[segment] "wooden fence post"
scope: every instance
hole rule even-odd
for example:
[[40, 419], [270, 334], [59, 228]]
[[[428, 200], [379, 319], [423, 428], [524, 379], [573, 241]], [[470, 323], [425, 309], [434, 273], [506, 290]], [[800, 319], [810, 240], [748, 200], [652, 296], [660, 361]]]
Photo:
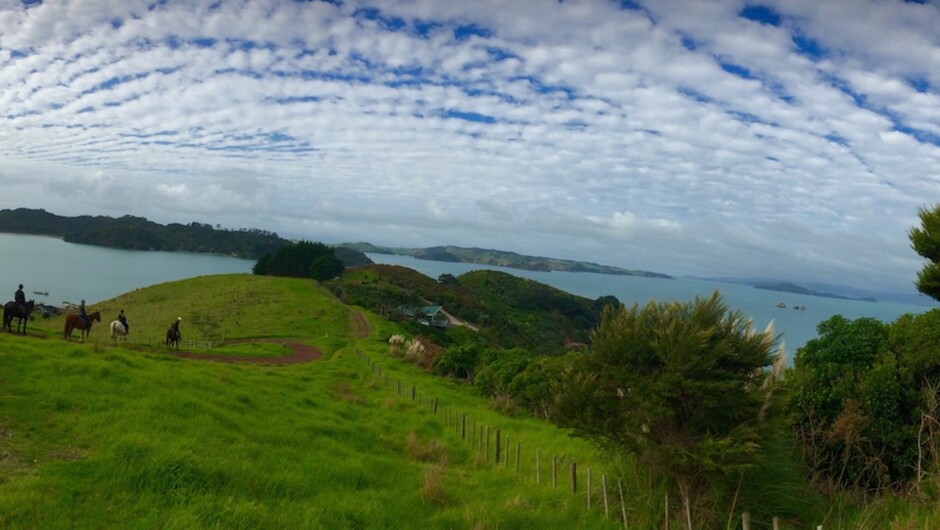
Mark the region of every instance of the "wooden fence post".
[[466, 431], [467, 417], [466, 413], [462, 413], [461, 432], [461, 438], [465, 440], [466, 438]]
[[779, 530], [779, 517], [773, 517], [772, 522], [772, 526], [773, 530]]
[[438, 400], [439, 399], [435, 398], [433, 404], [433, 413], [436, 415], [438, 412]]
[[505, 438], [504, 449], [504, 467], [508, 469], [509, 455], [510, 451], [509, 450], [510, 445], [509, 442], [509, 435], [507, 434]]
[[553, 456], [552, 459], [552, 486], [553, 488], [557, 487], [557, 456]]
[[587, 483], [586, 487], [587, 497], [587, 507], [589, 511], [591, 508], [591, 498], [592, 480], [592, 476], [591, 467], [587, 467]]
[[411, 396], [413, 401], [415, 400], [416, 396], [416, 389], [415, 385], [412, 385], [412, 389]]
[[621, 512], [623, 520], [624, 528], [628, 528], [628, 524], [626, 511], [623, 492], [622, 487], [622, 483], [621, 479], [618, 479], [618, 487], [620, 499], [621, 507]]
[[537, 484], [540, 484], [541, 473], [540, 460], [540, 449], [536, 449], [536, 466]]
[[745, 511], [746, 512], [742, 512], [742, 530], [750, 530], [751, 527], [750, 522], [750, 516], [749, 512]]
[[486, 428], [486, 434], [485, 447], [484, 456], [488, 461], [489, 455], [489, 450], [490, 432], [490, 428], [488, 425]]
[[516, 445], [515, 464], [515, 468], [518, 473], [520, 470], [520, 442], [517, 442]]
[[500, 429], [496, 429], [495, 434], [495, 464], [498, 466], [501, 460], [500, 461], [501, 438]]
[[577, 494], [577, 477], [576, 462], [571, 462], [570, 468], [571, 478], [571, 484], [572, 494]]

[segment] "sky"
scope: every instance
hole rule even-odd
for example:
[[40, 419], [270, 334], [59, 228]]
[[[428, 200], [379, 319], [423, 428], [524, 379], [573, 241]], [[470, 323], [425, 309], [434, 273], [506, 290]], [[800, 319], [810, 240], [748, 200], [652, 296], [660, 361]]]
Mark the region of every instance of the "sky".
[[475, 246], [645, 270], [675, 275], [757, 277], [910, 292], [923, 260], [911, 249], [907, 231], [919, 224], [918, 209], [940, 203], [940, 3], [860, 0], [672, 0], [278, 1], [0, 0], [0, 208], [41, 208], [60, 215], [137, 215], [162, 223], [197, 223], [275, 231], [283, 237], [332, 243], [358, 241], [396, 247]]

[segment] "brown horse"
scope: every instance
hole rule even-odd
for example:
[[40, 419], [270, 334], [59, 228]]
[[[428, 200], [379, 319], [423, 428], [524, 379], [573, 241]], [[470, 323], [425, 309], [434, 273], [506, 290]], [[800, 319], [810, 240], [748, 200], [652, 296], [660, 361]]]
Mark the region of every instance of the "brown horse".
[[20, 333], [20, 328], [22, 325], [22, 334], [26, 335], [26, 324], [34, 307], [35, 303], [32, 299], [26, 303], [26, 309], [25, 314], [21, 305], [12, 301], [5, 304], [3, 311], [3, 328], [8, 330], [13, 334], [11, 323], [14, 318], [18, 318], [18, 324], [16, 333]]
[[181, 338], [181, 334], [179, 330], [179, 319], [174, 322], [166, 332], [165, 347], [170, 348], [173, 344], [178, 352], [179, 350], [179, 343]]
[[95, 311], [88, 314], [88, 319], [89, 323], [87, 329], [86, 329], [84, 321], [76, 314], [68, 314], [65, 319], [65, 330], [64, 335], [66, 340], [71, 340], [71, 336], [73, 329], [77, 329], [81, 330], [81, 341], [84, 341], [88, 337], [93, 322], [95, 321], [100, 322], [100, 311]]

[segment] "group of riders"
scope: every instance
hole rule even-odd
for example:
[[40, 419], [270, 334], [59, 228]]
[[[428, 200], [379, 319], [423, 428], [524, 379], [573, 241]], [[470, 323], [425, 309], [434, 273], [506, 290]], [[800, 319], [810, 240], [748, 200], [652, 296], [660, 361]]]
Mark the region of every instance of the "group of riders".
[[[22, 284], [19, 284], [17, 289], [14, 294], [14, 302], [19, 305], [24, 315], [28, 314], [29, 310]], [[78, 316], [83, 322], [86, 330], [90, 327], [90, 320], [85, 307], [85, 301], [83, 298], [78, 307]], [[124, 327], [124, 331], [125, 335], [129, 333], [129, 326], [123, 309], [121, 309], [117, 319]], [[178, 317], [171, 326], [171, 330], [175, 331], [178, 341], [181, 337], [179, 330], [179, 326], [181, 319]]]

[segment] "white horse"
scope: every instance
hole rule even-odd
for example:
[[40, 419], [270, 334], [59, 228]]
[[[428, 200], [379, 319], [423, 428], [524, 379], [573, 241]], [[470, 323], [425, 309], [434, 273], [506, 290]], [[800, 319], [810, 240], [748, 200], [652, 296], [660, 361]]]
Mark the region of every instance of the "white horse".
[[127, 331], [125, 327], [119, 320], [115, 320], [110, 324], [111, 330], [111, 335], [112, 345], [116, 345], [119, 337], [120, 337], [122, 341], [126, 342], [127, 338]]

